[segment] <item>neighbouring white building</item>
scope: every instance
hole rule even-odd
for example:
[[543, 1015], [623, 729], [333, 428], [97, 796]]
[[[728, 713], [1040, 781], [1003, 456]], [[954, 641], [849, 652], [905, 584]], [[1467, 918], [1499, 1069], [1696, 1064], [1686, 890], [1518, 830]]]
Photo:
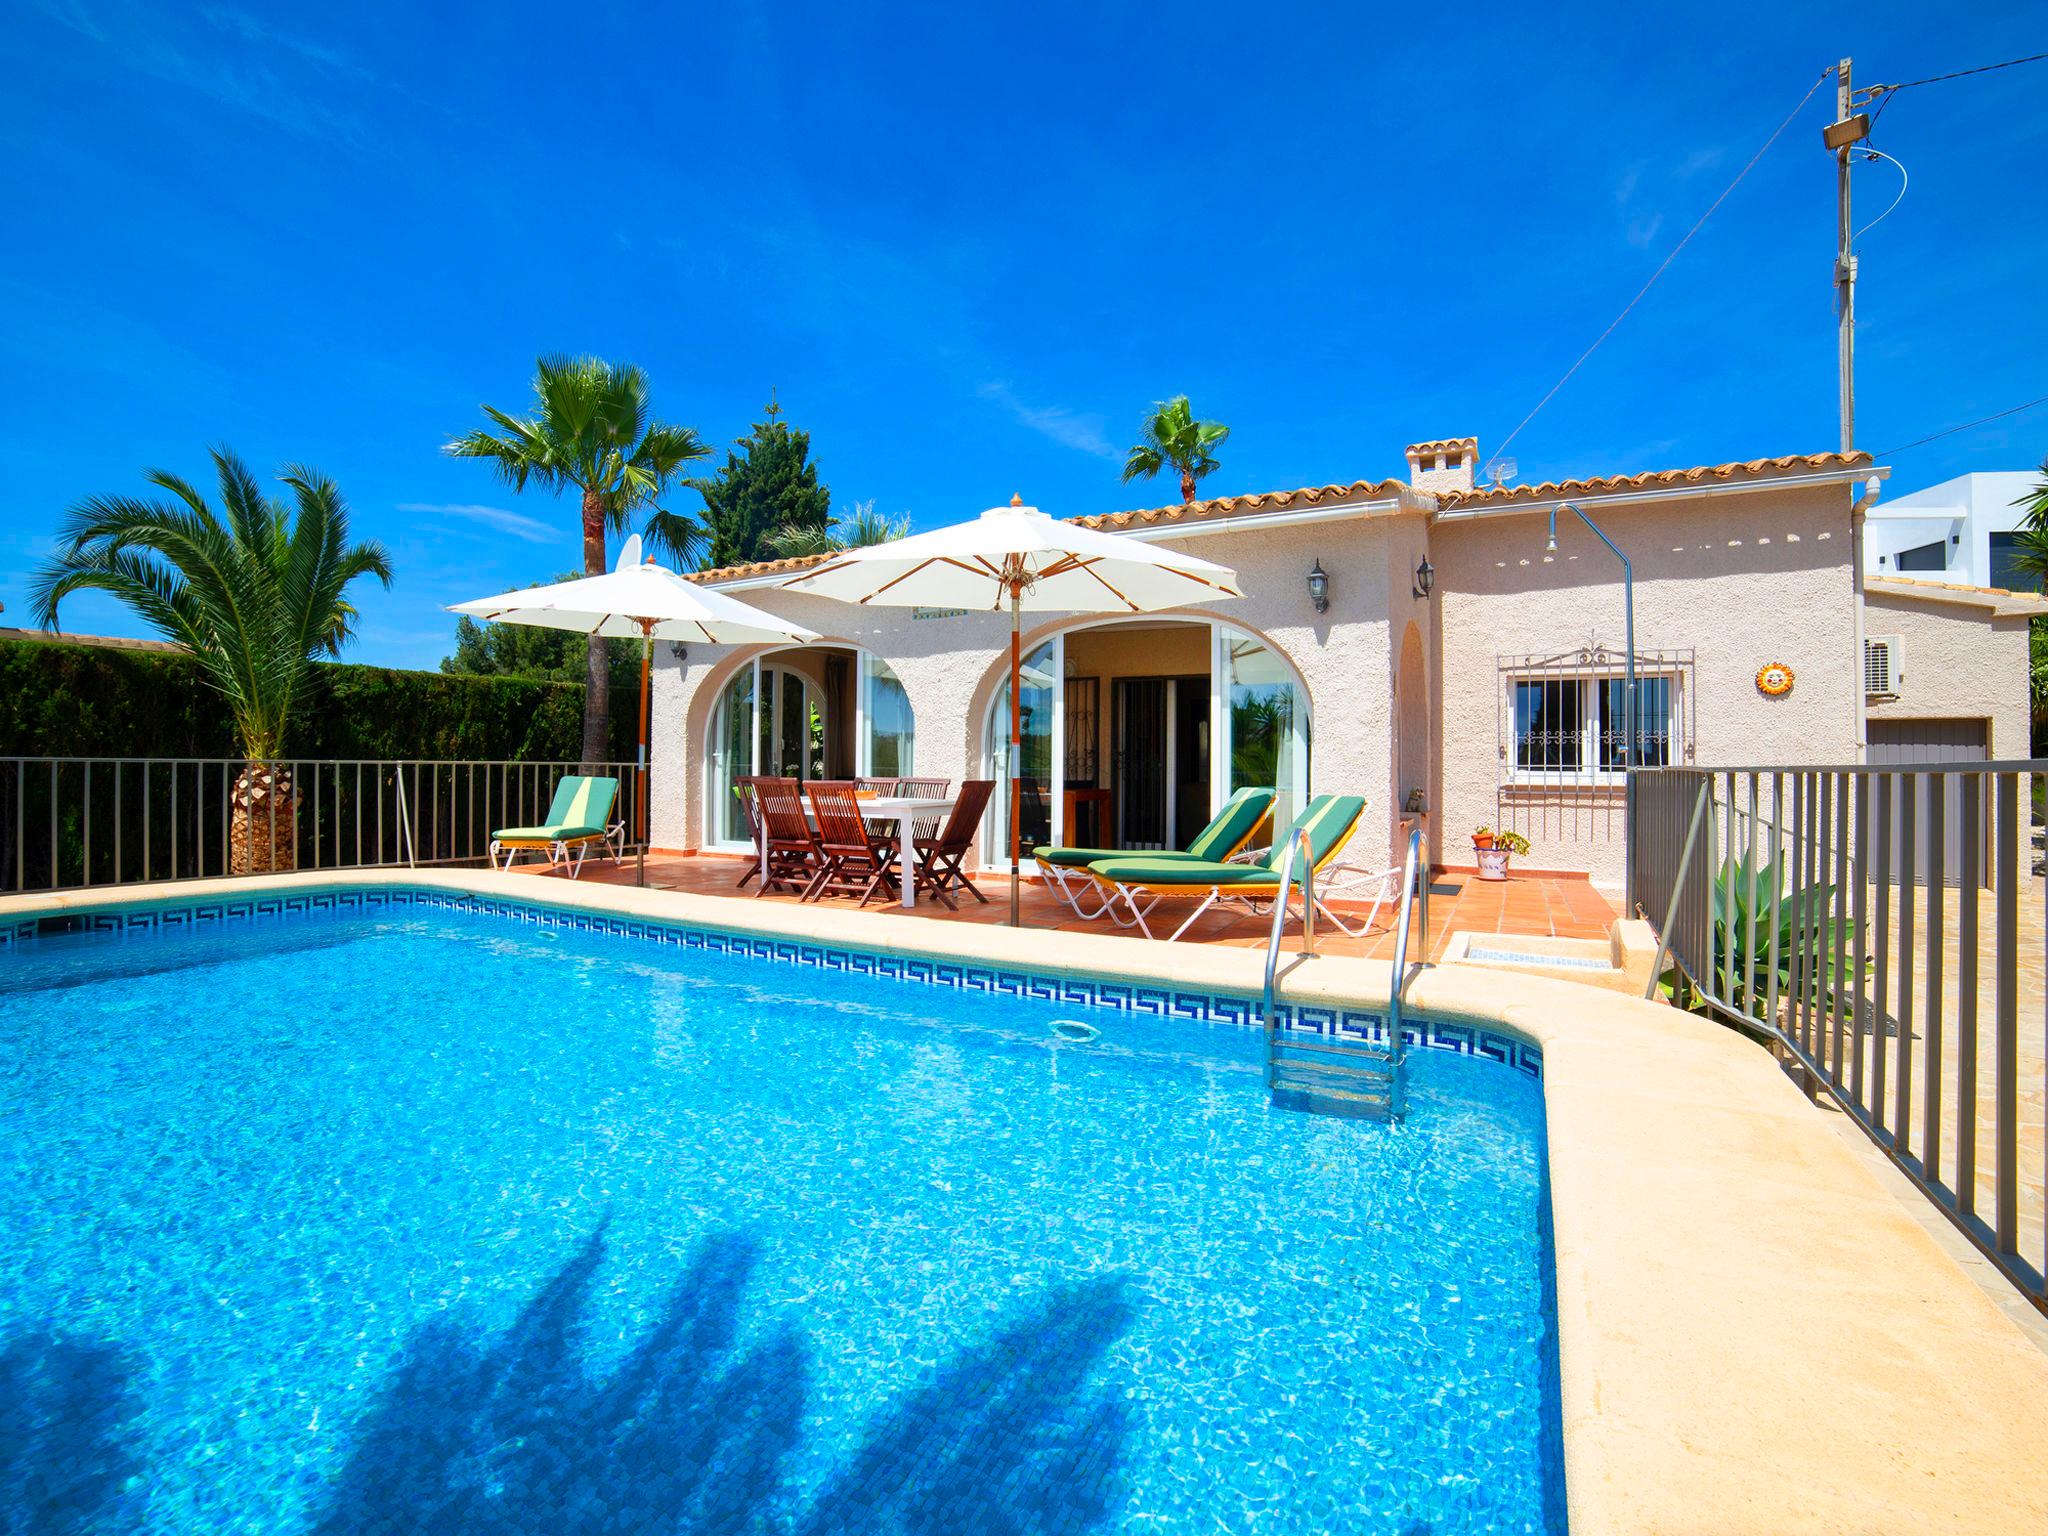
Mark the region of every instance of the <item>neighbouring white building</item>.
[[1999, 471], [1968, 473], [1927, 488], [1888, 499], [1869, 510], [1865, 542], [1866, 574], [1936, 580], [1969, 586], [2009, 590], [2040, 590], [2040, 581], [2017, 572], [2011, 564], [2016, 534], [2026, 520], [2021, 501], [2032, 494], [2041, 479], [2039, 471]]

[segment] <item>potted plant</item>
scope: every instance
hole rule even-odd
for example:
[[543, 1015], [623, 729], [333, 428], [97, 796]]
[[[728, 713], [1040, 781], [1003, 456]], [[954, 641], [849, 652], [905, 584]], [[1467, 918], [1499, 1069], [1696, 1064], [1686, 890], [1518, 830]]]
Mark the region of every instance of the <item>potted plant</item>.
[[1518, 833], [1507, 830], [1496, 831], [1482, 826], [1474, 832], [1473, 840], [1480, 879], [1488, 881], [1505, 881], [1511, 855], [1528, 853], [1530, 845], [1527, 839]]

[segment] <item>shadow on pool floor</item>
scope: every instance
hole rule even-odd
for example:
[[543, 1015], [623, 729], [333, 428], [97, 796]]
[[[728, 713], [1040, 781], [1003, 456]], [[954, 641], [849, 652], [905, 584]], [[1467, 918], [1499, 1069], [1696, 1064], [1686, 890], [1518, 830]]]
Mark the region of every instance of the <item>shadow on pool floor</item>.
[[[751, 1240], [729, 1233], [703, 1240], [651, 1323], [608, 1376], [590, 1371], [582, 1340], [606, 1238], [601, 1225], [495, 1339], [441, 1319], [419, 1328], [358, 1429], [355, 1446], [311, 1530], [318, 1536], [662, 1536], [709, 1532], [836, 1536], [983, 1531], [1067, 1533], [1096, 1527], [1120, 1504], [1128, 1409], [1090, 1378], [1134, 1316], [1120, 1279], [1062, 1285], [1014, 1309], [984, 1343], [962, 1350], [870, 1422], [861, 1447], [806, 1507], [787, 1486], [787, 1464], [799, 1441], [810, 1373], [807, 1340], [787, 1323], [740, 1351], [741, 1303], [758, 1254]], [[0, 1530], [34, 1536], [131, 1530], [137, 1467], [123, 1439], [137, 1408], [119, 1349], [25, 1335], [0, 1352]]]

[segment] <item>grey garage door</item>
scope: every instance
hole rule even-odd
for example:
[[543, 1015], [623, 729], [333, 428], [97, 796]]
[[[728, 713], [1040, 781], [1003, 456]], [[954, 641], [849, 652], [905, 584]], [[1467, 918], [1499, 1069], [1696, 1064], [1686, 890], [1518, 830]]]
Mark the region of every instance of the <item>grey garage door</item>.
[[[1932, 718], [1869, 720], [1867, 761], [1874, 766], [1908, 766], [1919, 764], [1988, 761], [1988, 722], [1982, 719]], [[1990, 873], [1982, 861], [1984, 850], [1984, 817], [1980, 814], [1974, 827], [1965, 828], [1958, 781], [1949, 780], [1942, 830], [1945, 883], [1958, 883], [1966, 835], [1977, 840], [1980, 870]], [[1926, 779], [1915, 780], [1915, 881], [1924, 884], [1932, 856], [1929, 797]], [[1893, 865], [1899, 862], [1902, 807], [1895, 804], [1892, 820]]]

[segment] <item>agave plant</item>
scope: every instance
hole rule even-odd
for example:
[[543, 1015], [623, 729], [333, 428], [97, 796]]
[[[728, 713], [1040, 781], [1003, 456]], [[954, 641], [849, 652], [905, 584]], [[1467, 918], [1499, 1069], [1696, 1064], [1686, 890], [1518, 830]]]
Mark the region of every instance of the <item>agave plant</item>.
[[336, 655], [353, 634], [357, 611], [345, 594], [358, 578], [393, 579], [388, 557], [380, 543], [350, 543], [348, 507], [334, 482], [305, 467], [289, 466], [280, 479], [293, 492], [291, 503], [267, 496], [249, 468], [224, 448], [211, 452], [223, 511], [217, 512], [194, 485], [168, 471], [152, 470], [144, 478], [171, 498], [90, 497], [70, 509], [59, 535], [59, 552], [31, 581], [31, 605], [39, 624], [55, 630], [62, 599], [77, 591], [101, 591], [125, 604], [165, 637], [190, 651], [229, 707], [247, 764], [233, 789], [232, 870], [289, 868], [295, 797], [287, 774], [277, 766], [293, 715], [313, 678], [316, 659]]
[[1724, 861], [1712, 885], [1713, 979], [1720, 995], [1749, 1017], [1773, 1023], [1766, 1013], [1773, 995], [1782, 1000], [1800, 992], [1826, 1010], [1847, 1006], [1853, 971], [1854, 923], [1840, 915], [1834, 884], [1793, 885], [1783, 860], [1760, 859], [1753, 865], [1747, 853]]

